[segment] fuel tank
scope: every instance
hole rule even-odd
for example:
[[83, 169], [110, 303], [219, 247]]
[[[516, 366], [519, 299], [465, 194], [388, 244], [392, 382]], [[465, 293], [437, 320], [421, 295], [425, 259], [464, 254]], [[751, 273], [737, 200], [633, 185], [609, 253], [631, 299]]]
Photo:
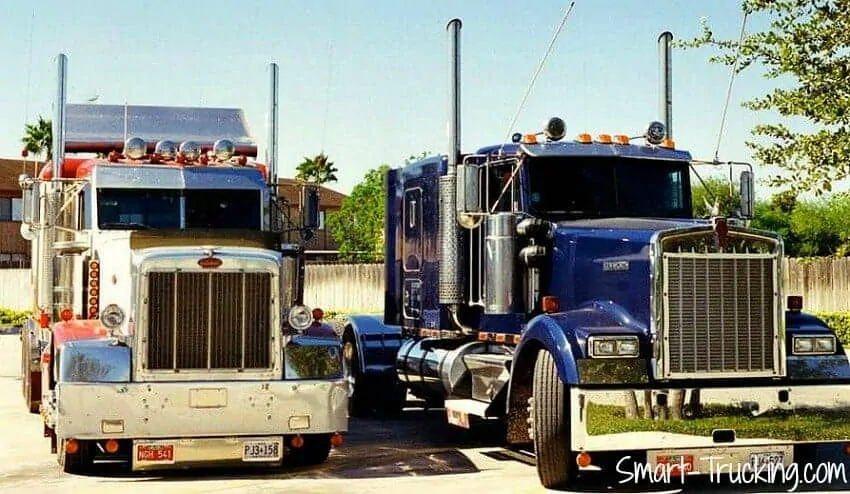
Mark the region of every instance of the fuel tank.
[[472, 381], [469, 369], [463, 358], [468, 355], [491, 353], [503, 354], [508, 350], [503, 345], [478, 341], [457, 343], [453, 345], [450, 341], [432, 338], [410, 339], [403, 342], [396, 356], [396, 371], [401, 382], [407, 386], [411, 393], [421, 398], [472, 397]]

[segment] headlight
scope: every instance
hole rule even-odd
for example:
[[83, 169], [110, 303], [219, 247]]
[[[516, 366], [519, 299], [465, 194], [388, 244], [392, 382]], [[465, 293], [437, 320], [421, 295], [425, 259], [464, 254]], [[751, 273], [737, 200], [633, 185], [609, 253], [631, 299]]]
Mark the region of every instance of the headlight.
[[100, 319], [103, 325], [109, 329], [116, 329], [121, 326], [125, 319], [125, 313], [117, 304], [109, 304], [101, 313]]
[[296, 305], [290, 309], [288, 317], [288, 322], [291, 327], [299, 331], [303, 331], [310, 327], [313, 321], [312, 312], [307, 306], [301, 305]]
[[836, 341], [834, 336], [830, 335], [821, 335], [819, 336], [797, 336], [793, 337], [793, 353], [801, 355], [830, 355], [835, 353], [836, 349]]
[[588, 353], [591, 358], [637, 357], [639, 354], [639, 339], [635, 336], [590, 336], [588, 339]]

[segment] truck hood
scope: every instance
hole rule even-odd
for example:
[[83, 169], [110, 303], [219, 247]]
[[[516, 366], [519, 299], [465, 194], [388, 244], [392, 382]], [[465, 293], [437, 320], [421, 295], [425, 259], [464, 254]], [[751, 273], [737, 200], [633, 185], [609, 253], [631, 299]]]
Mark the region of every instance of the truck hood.
[[556, 224], [553, 241], [552, 274], [547, 292], [559, 297], [562, 309], [570, 309], [591, 301], [616, 301], [634, 318], [648, 329], [650, 313], [650, 269], [649, 244], [654, 234], [660, 231], [710, 224], [707, 220], [677, 219], [607, 218], [560, 222]]

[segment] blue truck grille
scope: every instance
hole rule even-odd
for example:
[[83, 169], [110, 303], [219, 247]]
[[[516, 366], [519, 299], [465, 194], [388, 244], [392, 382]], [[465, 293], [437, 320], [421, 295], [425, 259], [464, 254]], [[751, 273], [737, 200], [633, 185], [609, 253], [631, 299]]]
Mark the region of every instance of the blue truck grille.
[[265, 273], [216, 272], [151, 272], [148, 276], [148, 317], [146, 367], [152, 370], [215, 369], [266, 369], [271, 365], [270, 344], [270, 324], [271, 274]]
[[771, 376], [779, 372], [776, 365], [778, 360], [777, 285], [778, 262], [775, 256], [764, 254], [730, 254], [664, 253], [663, 257], [664, 307], [663, 345], [666, 377], [719, 377], [740, 375]]

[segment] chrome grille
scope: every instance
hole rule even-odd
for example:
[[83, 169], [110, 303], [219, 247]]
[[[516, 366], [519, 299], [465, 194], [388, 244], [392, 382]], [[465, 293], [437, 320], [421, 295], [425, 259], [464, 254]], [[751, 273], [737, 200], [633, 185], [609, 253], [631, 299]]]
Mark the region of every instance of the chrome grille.
[[663, 259], [664, 301], [664, 342], [667, 377], [685, 377], [735, 375], [774, 375], [777, 361], [776, 349], [777, 311], [777, 284], [778, 262], [775, 256], [762, 254], [665, 254]]
[[271, 366], [270, 341], [271, 274], [258, 272], [149, 272], [148, 277], [148, 301], [147, 368], [153, 370], [215, 369], [267, 369]]

